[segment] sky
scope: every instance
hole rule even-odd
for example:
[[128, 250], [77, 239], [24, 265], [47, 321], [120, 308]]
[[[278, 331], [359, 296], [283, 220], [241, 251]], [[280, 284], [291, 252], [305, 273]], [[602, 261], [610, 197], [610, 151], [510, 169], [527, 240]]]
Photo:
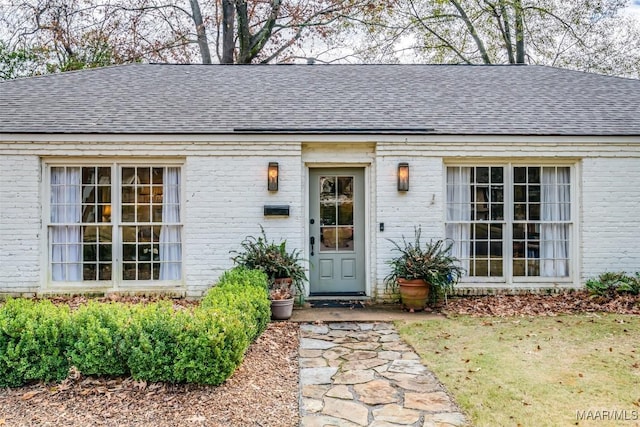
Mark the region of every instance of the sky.
[[633, 16], [634, 16], [640, 20], [640, 0], [633, 0], [631, 4], [627, 9], [627, 12]]

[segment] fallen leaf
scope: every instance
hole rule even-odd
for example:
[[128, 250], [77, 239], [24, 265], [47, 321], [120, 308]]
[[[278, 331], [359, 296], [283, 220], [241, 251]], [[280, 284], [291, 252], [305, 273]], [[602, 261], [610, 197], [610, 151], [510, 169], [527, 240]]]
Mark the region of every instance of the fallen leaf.
[[35, 390], [23, 394], [21, 398], [21, 400], [26, 401], [31, 399], [40, 393], [41, 393], [41, 391]]

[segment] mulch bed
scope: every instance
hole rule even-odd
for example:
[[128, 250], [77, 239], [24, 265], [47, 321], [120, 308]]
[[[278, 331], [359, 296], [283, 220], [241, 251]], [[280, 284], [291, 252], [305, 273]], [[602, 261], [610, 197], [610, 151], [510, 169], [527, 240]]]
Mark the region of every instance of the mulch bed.
[[476, 316], [554, 316], [562, 314], [572, 314], [590, 312], [604, 312], [620, 314], [629, 314], [640, 315], [640, 296], [636, 295], [622, 294], [609, 297], [592, 296], [586, 291], [570, 291], [551, 295], [533, 294], [451, 298], [446, 306], [442, 307], [442, 312], [446, 314], [460, 314]]

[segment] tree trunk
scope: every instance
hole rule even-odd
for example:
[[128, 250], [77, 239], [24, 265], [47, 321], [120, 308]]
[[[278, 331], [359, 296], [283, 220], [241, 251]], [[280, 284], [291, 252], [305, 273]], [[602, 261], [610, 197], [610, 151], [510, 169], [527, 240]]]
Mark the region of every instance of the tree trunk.
[[251, 61], [250, 48], [251, 38], [249, 26], [249, 20], [246, 0], [236, 0], [236, 7], [238, 31], [238, 39], [239, 49], [237, 61], [240, 64], [249, 64]]
[[191, 7], [192, 11], [192, 16], [196, 29], [198, 46], [199, 48], [203, 64], [212, 64], [208, 40], [198, 0], [190, 0]]
[[485, 46], [482, 40], [478, 34], [475, 27], [473, 23], [461, 5], [457, 0], [450, 0], [451, 4], [457, 9], [468, 30], [475, 42], [482, 57], [483, 62], [486, 64], [492, 64]]
[[524, 12], [522, 6], [521, 0], [514, 0], [515, 18], [516, 51], [516, 64], [525, 64], [525, 49], [524, 26]]
[[[511, 37], [511, 27], [509, 21], [509, 17], [506, 5], [506, 0], [500, 0], [500, 15], [502, 19], [503, 25], [501, 27], [509, 61], [510, 65], [515, 63], [515, 59], [513, 49], [513, 45]], [[500, 23], [500, 18], [496, 16], [498, 23]]]
[[234, 63], [235, 40], [234, 39], [235, 17], [235, 4], [234, 0], [222, 0], [223, 29], [222, 46], [222, 54], [221, 63], [226, 64], [230, 64]]

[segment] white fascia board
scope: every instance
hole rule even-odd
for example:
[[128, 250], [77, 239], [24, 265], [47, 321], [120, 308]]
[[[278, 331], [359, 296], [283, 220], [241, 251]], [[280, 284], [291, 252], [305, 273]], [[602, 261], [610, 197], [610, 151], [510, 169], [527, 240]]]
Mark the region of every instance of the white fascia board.
[[607, 144], [640, 144], [640, 136], [580, 136], [548, 135], [392, 135], [382, 134], [378, 135], [330, 134], [307, 135], [303, 134], [146, 134], [42, 134], [16, 133], [0, 133], [0, 142], [11, 143], [23, 143], [27, 142], [40, 143], [75, 143], [79, 142], [94, 143], [126, 143], [133, 142], [143, 144], [171, 143], [182, 144], [249, 143], [337, 143], [385, 143], [426, 144], [430, 143], [463, 144], [485, 143], [498, 144], [576, 144], [596, 145]]

